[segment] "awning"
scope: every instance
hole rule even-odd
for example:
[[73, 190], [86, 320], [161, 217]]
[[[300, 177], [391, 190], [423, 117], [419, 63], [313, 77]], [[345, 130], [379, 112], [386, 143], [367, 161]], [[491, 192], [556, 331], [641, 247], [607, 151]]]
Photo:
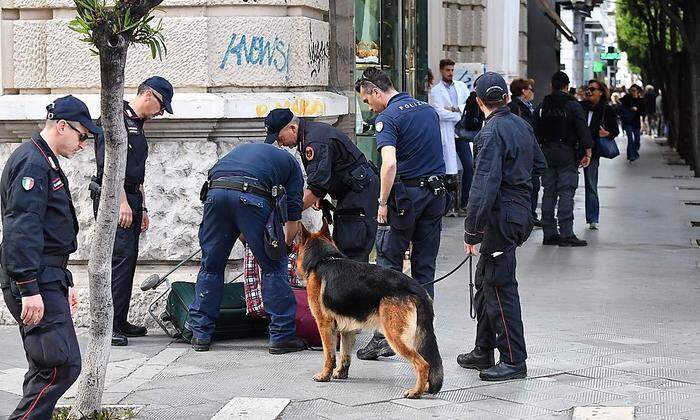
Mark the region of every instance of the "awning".
[[545, 14], [550, 20], [568, 40], [577, 45], [578, 41], [572, 30], [568, 28], [561, 18], [557, 13], [551, 6], [547, 0], [538, 0]]

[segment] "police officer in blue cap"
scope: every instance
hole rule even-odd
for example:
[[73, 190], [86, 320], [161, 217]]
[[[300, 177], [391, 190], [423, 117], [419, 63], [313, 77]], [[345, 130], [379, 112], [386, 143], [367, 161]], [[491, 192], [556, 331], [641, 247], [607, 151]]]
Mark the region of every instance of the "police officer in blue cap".
[[208, 179], [202, 189], [200, 197], [204, 202], [203, 218], [199, 231], [199, 239], [202, 252], [201, 265], [196, 284], [194, 300], [189, 309], [190, 320], [186, 324], [186, 337], [191, 336], [190, 342], [195, 351], [208, 351], [219, 312], [224, 282], [224, 270], [234, 243], [240, 235], [246, 241], [260, 265], [262, 273], [262, 297], [265, 308], [271, 319], [269, 326], [270, 340], [269, 352], [273, 355], [304, 350], [309, 346], [305, 341], [295, 336], [295, 322], [296, 302], [289, 282], [288, 263], [288, 249], [297, 233], [302, 210], [303, 176], [299, 164], [290, 153], [268, 144], [255, 143], [237, 146], [210, 169]]
[[30, 141], [23, 143], [12, 153], [3, 170], [0, 185], [0, 197], [2, 209], [3, 241], [1, 253], [0, 284], [8, 309], [18, 324], [29, 367], [23, 386], [23, 397], [9, 419], [49, 419], [57, 401], [76, 380], [81, 370], [81, 356], [71, 316], [77, 309], [78, 299], [74, 290], [71, 272], [67, 268], [68, 258], [77, 248], [78, 223], [69, 188], [68, 181], [59, 163], [58, 156], [70, 158], [84, 149], [89, 135], [101, 133], [101, 129], [92, 122], [90, 114], [85, 104], [73, 96], [58, 98], [48, 106], [47, 122], [41, 132], [33, 135]]
[[376, 218], [379, 193], [379, 181], [378, 172], [373, 163], [369, 162], [355, 144], [342, 132], [329, 124], [301, 119], [294, 116], [290, 109], [273, 109], [264, 120], [268, 134], [265, 142], [287, 147], [297, 147], [307, 174], [307, 187], [304, 193], [304, 209], [312, 206], [318, 210], [331, 203], [322, 201], [327, 194], [337, 201], [332, 219], [328, 221], [334, 223], [333, 236], [334, 242], [345, 256], [356, 261], [367, 262], [375, 241], [377, 226]]
[[[398, 271], [402, 270], [404, 254], [412, 242], [411, 263], [411, 276], [423, 285], [434, 280], [436, 259], [440, 243], [441, 221], [447, 206], [444, 180], [445, 170], [438, 113], [428, 104], [413, 98], [408, 94], [396, 91], [389, 77], [380, 69], [369, 67], [355, 85], [356, 91], [373, 112], [380, 113], [375, 121], [377, 148], [381, 154], [382, 162], [380, 173], [381, 184], [377, 217], [380, 227], [377, 237], [377, 264]], [[371, 360], [381, 356], [390, 356], [394, 354], [384, 337], [376, 331], [374, 336], [367, 346], [357, 352], [358, 359]], [[429, 295], [434, 296], [433, 284], [426, 286]]]
[[[476, 80], [475, 85], [479, 106], [486, 116], [486, 123], [475, 140], [479, 150], [465, 221], [465, 251], [470, 255], [478, 255], [477, 247], [480, 243], [480, 256], [476, 269], [476, 289], [475, 304], [477, 316], [476, 346], [470, 353], [458, 355], [457, 363], [464, 368], [478, 369], [482, 380], [499, 381], [526, 377], [526, 353], [517, 282], [515, 276], [516, 261], [514, 252], [529, 236], [533, 227], [530, 196], [532, 189], [531, 177], [541, 175], [546, 167], [545, 158], [537, 143], [532, 127], [524, 120], [512, 114], [507, 106], [508, 88], [504, 79], [497, 73], [487, 72]], [[500, 363], [494, 364], [494, 347], [499, 349]]]
[[[148, 155], [148, 143], [144, 131], [144, 122], [163, 114], [165, 110], [172, 115], [173, 86], [165, 79], [156, 75], [143, 82], [138, 88], [136, 98], [131, 102], [124, 101], [124, 121], [127, 129], [128, 145], [125, 180], [120, 196], [119, 218], [112, 259], [112, 293], [114, 308], [112, 346], [127, 346], [129, 337], [139, 337], [147, 334], [147, 328], [130, 324], [127, 319], [137, 261], [140, 234], [149, 228], [148, 210], [145, 203], [144, 190], [145, 166]], [[91, 195], [95, 217], [98, 210], [100, 190], [104, 167], [104, 137], [98, 136], [95, 148], [97, 171], [91, 182]]]

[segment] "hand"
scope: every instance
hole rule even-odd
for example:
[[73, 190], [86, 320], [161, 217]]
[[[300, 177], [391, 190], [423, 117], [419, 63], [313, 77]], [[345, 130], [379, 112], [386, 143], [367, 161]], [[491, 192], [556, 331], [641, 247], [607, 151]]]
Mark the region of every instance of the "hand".
[[316, 199], [312, 205], [312, 208], [317, 211], [323, 210], [322, 209], [322, 201], [321, 199]]
[[473, 245], [467, 244], [465, 241], [464, 246], [465, 253], [469, 256], [475, 256], [479, 255], [479, 251], [478, 250], [479, 245]]
[[635, 112], [639, 109], [636, 107], [631, 107], [631, 110]]
[[601, 126], [599, 129], [599, 137], [608, 137], [610, 134], [611, 133], [607, 131]]
[[21, 302], [22, 309], [21, 318], [24, 324], [28, 326], [33, 326], [39, 324], [44, 315], [44, 305], [43, 300], [40, 294], [30, 296], [22, 297]]
[[141, 232], [145, 232], [148, 230], [149, 226], [149, 221], [148, 212], [146, 211], [145, 210], [142, 214], [141, 228]]
[[128, 203], [129, 202], [125, 200], [120, 203], [119, 216], [119, 225], [123, 228], [130, 228], [132, 224], [133, 217], [133, 213], [131, 208]]
[[588, 167], [590, 165], [590, 161], [591, 157], [587, 155], [585, 155], [582, 159], [580, 163], [579, 167], [584, 168]]
[[387, 222], [387, 217], [388, 211], [387, 206], [385, 203], [384, 205], [380, 204], [378, 208], [377, 215], [377, 222], [381, 224], [386, 224]]
[[71, 312], [72, 318], [73, 316], [74, 318], [78, 311], [79, 301], [79, 297], [77, 291], [72, 287], [70, 288], [69, 289], [69, 301]]

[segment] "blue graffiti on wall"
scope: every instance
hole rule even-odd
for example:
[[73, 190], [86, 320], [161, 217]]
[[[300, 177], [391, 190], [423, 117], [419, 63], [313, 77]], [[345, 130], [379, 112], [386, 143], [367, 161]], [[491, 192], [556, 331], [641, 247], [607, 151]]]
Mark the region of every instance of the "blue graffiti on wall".
[[286, 80], [289, 76], [289, 57], [290, 45], [277, 37], [273, 39], [262, 36], [252, 36], [244, 34], [232, 33], [228, 46], [219, 65], [220, 69], [224, 70], [232, 55], [234, 56], [236, 65], [254, 65], [272, 67], [280, 74], [284, 74]]

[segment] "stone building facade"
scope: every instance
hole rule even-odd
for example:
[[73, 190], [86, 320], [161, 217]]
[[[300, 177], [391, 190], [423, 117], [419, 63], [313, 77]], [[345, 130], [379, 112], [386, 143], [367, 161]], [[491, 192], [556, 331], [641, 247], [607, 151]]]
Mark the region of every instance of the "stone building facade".
[[[349, 133], [354, 129], [354, 93], [352, 89], [354, 45], [352, 26], [353, 7], [340, 0], [165, 0], [158, 14], [162, 19], [169, 54], [161, 61], [152, 59], [148, 48], [134, 45], [129, 51], [126, 73], [126, 91], [133, 96], [139, 83], [153, 75], [160, 75], [171, 81], [175, 88], [174, 115], [167, 115], [146, 124], [150, 150], [146, 171], [146, 198], [152, 228], [142, 236], [140, 255], [144, 261], [176, 261], [198, 248], [197, 233], [202, 208], [198, 193], [207, 171], [219, 158], [237, 144], [262, 140], [264, 133], [263, 117], [275, 107], [288, 106], [298, 115], [342, 125]], [[76, 13], [72, 0], [1, 0], [0, 5], [0, 80], [3, 94], [0, 98], [0, 165], [4, 165], [11, 152], [39, 127], [45, 117], [45, 106], [58, 96], [71, 93], [87, 102], [93, 116], [99, 116], [99, 64], [79, 35], [69, 29], [68, 23]], [[92, 213], [88, 190], [89, 177], [95, 172], [94, 150], [91, 146], [71, 161], [60, 161], [70, 181], [81, 228], [78, 251], [73, 257], [76, 261], [87, 260], [92, 226]]]

